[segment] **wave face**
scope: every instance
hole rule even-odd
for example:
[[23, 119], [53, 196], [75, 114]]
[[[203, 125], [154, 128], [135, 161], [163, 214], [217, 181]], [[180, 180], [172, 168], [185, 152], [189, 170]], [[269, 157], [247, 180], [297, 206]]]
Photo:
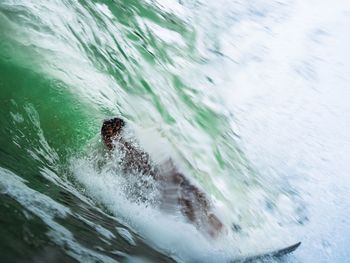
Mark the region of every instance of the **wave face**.
[[[350, 234], [349, 209], [349, 166], [347, 158], [350, 154], [348, 90], [350, 71], [347, 32], [343, 25], [349, 24], [350, 5], [345, 3], [334, 6], [296, 0], [283, 2], [243, 1], [186, 1], [119, 0], [109, 1], [1, 0], [0, 5], [0, 181], [0, 251], [3, 262], [224, 262], [269, 251], [300, 241], [304, 244], [293, 256], [283, 259], [287, 262], [346, 262], [350, 256], [347, 246]], [[135, 138], [156, 163], [172, 158], [180, 170], [210, 197], [217, 213], [227, 227], [227, 233], [212, 241], [177, 213], [171, 214], [156, 209], [157, 195], [154, 191], [143, 192], [148, 201], [138, 202], [128, 197], [139, 182], [121, 175], [118, 169], [118, 151], [108, 157], [100, 139], [100, 127], [103, 119], [119, 115], [128, 123], [127, 136]]]

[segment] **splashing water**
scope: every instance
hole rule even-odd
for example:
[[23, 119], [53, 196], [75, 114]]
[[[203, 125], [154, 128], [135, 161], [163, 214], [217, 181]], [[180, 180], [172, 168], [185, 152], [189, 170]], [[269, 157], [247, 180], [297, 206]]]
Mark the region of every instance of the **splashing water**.
[[[223, 262], [287, 246], [300, 240], [304, 243], [295, 254], [284, 258], [284, 262], [346, 262], [350, 255], [346, 245], [350, 236], [348, 160], [350, 150], [348, 130], [350, 58], [347, 49], [350, 40], [345, 26], [350, 20], [350, 5], [341, 1], [337, 4], [309, 1], [215, 1], [114, 1], [40, 1], [3, 0], [0, 4], [0, 110], [1, 129], [0, 144], [0, 213], [1, 231], [0, 250], [4, 262], [34, 261], [67, 262]], [[146, 202], [136, 202], [129, 196], [139, 182], [135, 178], [122, 176], [118, 167], [118, 150], [108, 159], [99, 134], [103, 119], [116, 115], [124, 118], [130, 127], [128, 132], [157, 163], [171, 157], [179, 169], [208, 195], [229, 232], [216, 239], [206, 237], [179, 213], [164, 213], [155, 206], [158, 196], [154, 190], [142, 194], [148, 198]]]

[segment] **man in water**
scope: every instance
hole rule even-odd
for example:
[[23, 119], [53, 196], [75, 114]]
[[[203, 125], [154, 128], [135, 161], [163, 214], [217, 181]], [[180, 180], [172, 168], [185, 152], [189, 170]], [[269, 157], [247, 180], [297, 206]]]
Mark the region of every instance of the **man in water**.
[[171, 160], [160, 165], [153, 166], [148, 154], [143, 151], [138, 149], [123, 138], [122, 133], [125, 122], [119, 118], [113, 118], [104, 121], [101, 130], [101, 136], [106, 147], [112, 151], [117, 144], [119, 150], [123, 151], [124, 157], [122, 164], [122, 170], [127, 174], [136, 172], [144, 176], [149, 176], [159, 183], [159, 190], [161, 194], [163, 207], [167, 207], [171, 206], [173, 202], [180, 207], [182, 214], [186, 217], [189, 222], [193, 223], [197, 227], [205, 230], [205, 232], [214, 237], [223, 231], [224, 226], [217, 216], [213, 214], [211, 205], [205, 193], [192, 184], [185, 176], [178, 171]]

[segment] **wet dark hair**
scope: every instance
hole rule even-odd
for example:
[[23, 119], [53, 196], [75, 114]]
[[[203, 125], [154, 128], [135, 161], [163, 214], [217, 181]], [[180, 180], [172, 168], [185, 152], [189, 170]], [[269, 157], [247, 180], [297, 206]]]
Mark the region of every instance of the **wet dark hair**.
[[110, 149], [114, 148], [113, 147], [113, 143], [112, 145], [113, 140], [117, 138], [117, 137], [120, 133], [122, 129], [125, 125], [125, 122], [121, 119], [117, 117], [113, 118], [104, 120], [102, 126], [101, 131], [101, 135], [106, 146]]

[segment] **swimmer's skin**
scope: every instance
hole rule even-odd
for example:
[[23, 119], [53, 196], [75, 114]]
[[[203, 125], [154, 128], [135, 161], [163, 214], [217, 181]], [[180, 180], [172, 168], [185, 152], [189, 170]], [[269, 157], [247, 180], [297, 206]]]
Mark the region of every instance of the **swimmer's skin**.
[[180, 207], [181, 211], [188, 220], [194, 224], [203, 226], [204, 225], [208, 233], [212, 236], [217, 236], [223, 229], [223, 224], [211, 211], [211, 206], [205, 194], [200, 190], [189, 182], [182, 174], [178, 172], [176, 168], [170, 160], [159, 167], [152, 167], [150, 158], [148, 154], [136, 148], [130, 143], [124, 140], [121, 135], [122, 129], [125, 124], [123, 120], [119, 118], [113, 118], [104, 121], [101, 130], [101, 135], [105, 145], [109, 150], [113, 149], [116, 143], [126, 155], [123, 164], [123, 170], [126, 172], [132, 172], [136, 171], [142, 174], [152, 176], [156, 181], [160, 182], [163, 201], [165, 204], [169, 198], [167, 197], [174, 195], [177, 203]]

